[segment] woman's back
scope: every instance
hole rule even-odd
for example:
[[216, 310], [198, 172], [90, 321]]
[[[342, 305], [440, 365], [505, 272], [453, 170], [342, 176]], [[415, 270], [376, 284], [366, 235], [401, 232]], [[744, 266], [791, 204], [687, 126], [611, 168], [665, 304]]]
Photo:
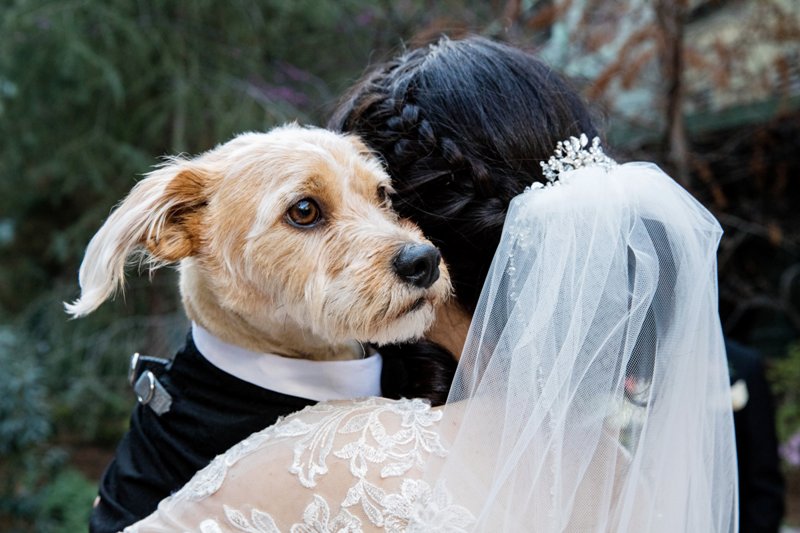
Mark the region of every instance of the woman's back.
[[[216, 459], [179, 492], [163, 502], [155, 514], [126, 531], [137, 532], [197, 531], [208, 533], [227, 531], [272, 532], [341, 532], [468, 531], [476, 519], [462, 502], [454, 501], [446, 484], [427, 483], [448, 452], [448, 439], [452, 439], [464, 410], [451, 405], [443, 421], [443, 408], [432, 408], [422, 400], [369, 399], [360, 401], [319, 404], [292, 415], [273, 426], [255, 434]], [[600, 487], [587, 484], [572, 503], [578, 510], [563, 531], [597, 531], [595, 505]], [[493, 447], [491, 434], [476, 441], [471, 462], [463, 465], [463, 475], [473, 480], [488, 476]], [[629, 457], [611, 435], [595, 453], [595, 463], [616, 462], [623, 474]], [[539, 504], [543, 509], [549, 501], [543, 491]], [[533, 523], [523, 530], [537, 532], [537, 523]], [[547, 531], [546, 521], [541, 522], [542, 531]], [[459, 484], [459, 479], [449, 479], [450, 484]]]

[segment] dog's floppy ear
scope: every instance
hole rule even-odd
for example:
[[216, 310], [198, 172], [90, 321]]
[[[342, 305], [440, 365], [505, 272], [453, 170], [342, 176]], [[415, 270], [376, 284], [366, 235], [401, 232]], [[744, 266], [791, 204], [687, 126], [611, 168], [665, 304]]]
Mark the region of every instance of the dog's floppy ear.
[[66, 311], [74, 317], [84, 316], [93, 311], [123, 285], [125, 267], [129, 256], [138, 251], [144, 252], [144, 259], [152, 270], [192, 255], [196, 249], [199, 237], [200, 210], [207, 204], [208, 173], [198, 165], [190, 161], [174, 160], [166, 165], [151, 172], [135, 186], [126, 198], [112, 213], [88, 245], [79, 273], [81, 297], [72, 304], [65, 304]]

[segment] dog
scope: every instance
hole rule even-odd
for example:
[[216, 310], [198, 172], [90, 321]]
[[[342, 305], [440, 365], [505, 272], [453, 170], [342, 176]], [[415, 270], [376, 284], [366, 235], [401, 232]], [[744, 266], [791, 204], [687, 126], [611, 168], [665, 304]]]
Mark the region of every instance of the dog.
[[[421, 336], [434, 320], [436, 308], [449, 297], [452, 285], [438, 251], [412, 222], [402, 219], [391, 209], [391, 181], [378, 160], [357, 137], [291, 124], [263, 133], [245, 133], [195, 158], [172, 157], [137, 183], [90, 241], [79, 271], [81, 297], [64, 307], [73, 318], [88, 315], [124, 286], [126, 263], [136, 257], [152, 270], [178, 262], [182, 304], [194, 326], [218, 340], [225, 354], [239, 348], [250, 353], [321, 362], [358, 360], [366, 355], [364, 346], [395, 343]], [[141, 404], [134, 410], [130, 427], [100, 485], [100, 503], [93, 512], [91, 531], [117, 531], [150, 513], [161, 499], [181, 486], [217, 454], [257, 430], [314, 401], [264, 390], [215, 368], [192, 343], [191, 335], [186, 347], [161, 371], [149, 376], [150, 393], [159, 386], [172, 403], [149, 409], [137, 388]]]
[[126, 260], [141, 248], [151, 269], [180, 262], [180, 292], [187, 316], [226, 342], [255, 351], [316, 360], [330, 360], [362, 356], [358, 343], [386, 344], [419, 337], [432, 322], [436, 307], [448, 297], [451, 285], [438, 251], [409, 220], [401, 220], [390, 208], [391, 181], [378, 161], [358, 138], [290, 124], [265, 133], [245, 133], [194, 159], [173, 158], [139, 182], [91, 240], [79, 271], [81, 297], [65, 308], [74, 318], [89, 314], [123, 285]]

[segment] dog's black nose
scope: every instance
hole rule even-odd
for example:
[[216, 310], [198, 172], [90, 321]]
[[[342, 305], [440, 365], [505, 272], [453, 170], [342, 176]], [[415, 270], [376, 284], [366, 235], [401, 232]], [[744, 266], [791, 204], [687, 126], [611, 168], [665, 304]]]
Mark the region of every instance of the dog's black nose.
[[439, 267], [441, 256], [437, 248], [431, 245], [425, 244], [407, 244], [402, 247], [393, 260], [393, 267], [397, 275], [405, 281], [415, 286], [422, 288], [428, 288], [438, 279], [440, 274]]

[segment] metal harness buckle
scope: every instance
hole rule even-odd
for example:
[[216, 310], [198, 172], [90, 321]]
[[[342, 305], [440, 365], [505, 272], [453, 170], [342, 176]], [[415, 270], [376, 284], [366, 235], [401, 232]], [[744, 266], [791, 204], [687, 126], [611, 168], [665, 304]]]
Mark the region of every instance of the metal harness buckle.
[[140, 404], [147, 405], [159, 416], [169, 411], [172, 401], [171, 396], [159, 381], [153, 371], [148, 369], [140, 373], [146, 366], [156, 365], [167, 367], [171, 361], [165, 359], [143, 355], [137, 352], [131, 356], [128, 379]]

